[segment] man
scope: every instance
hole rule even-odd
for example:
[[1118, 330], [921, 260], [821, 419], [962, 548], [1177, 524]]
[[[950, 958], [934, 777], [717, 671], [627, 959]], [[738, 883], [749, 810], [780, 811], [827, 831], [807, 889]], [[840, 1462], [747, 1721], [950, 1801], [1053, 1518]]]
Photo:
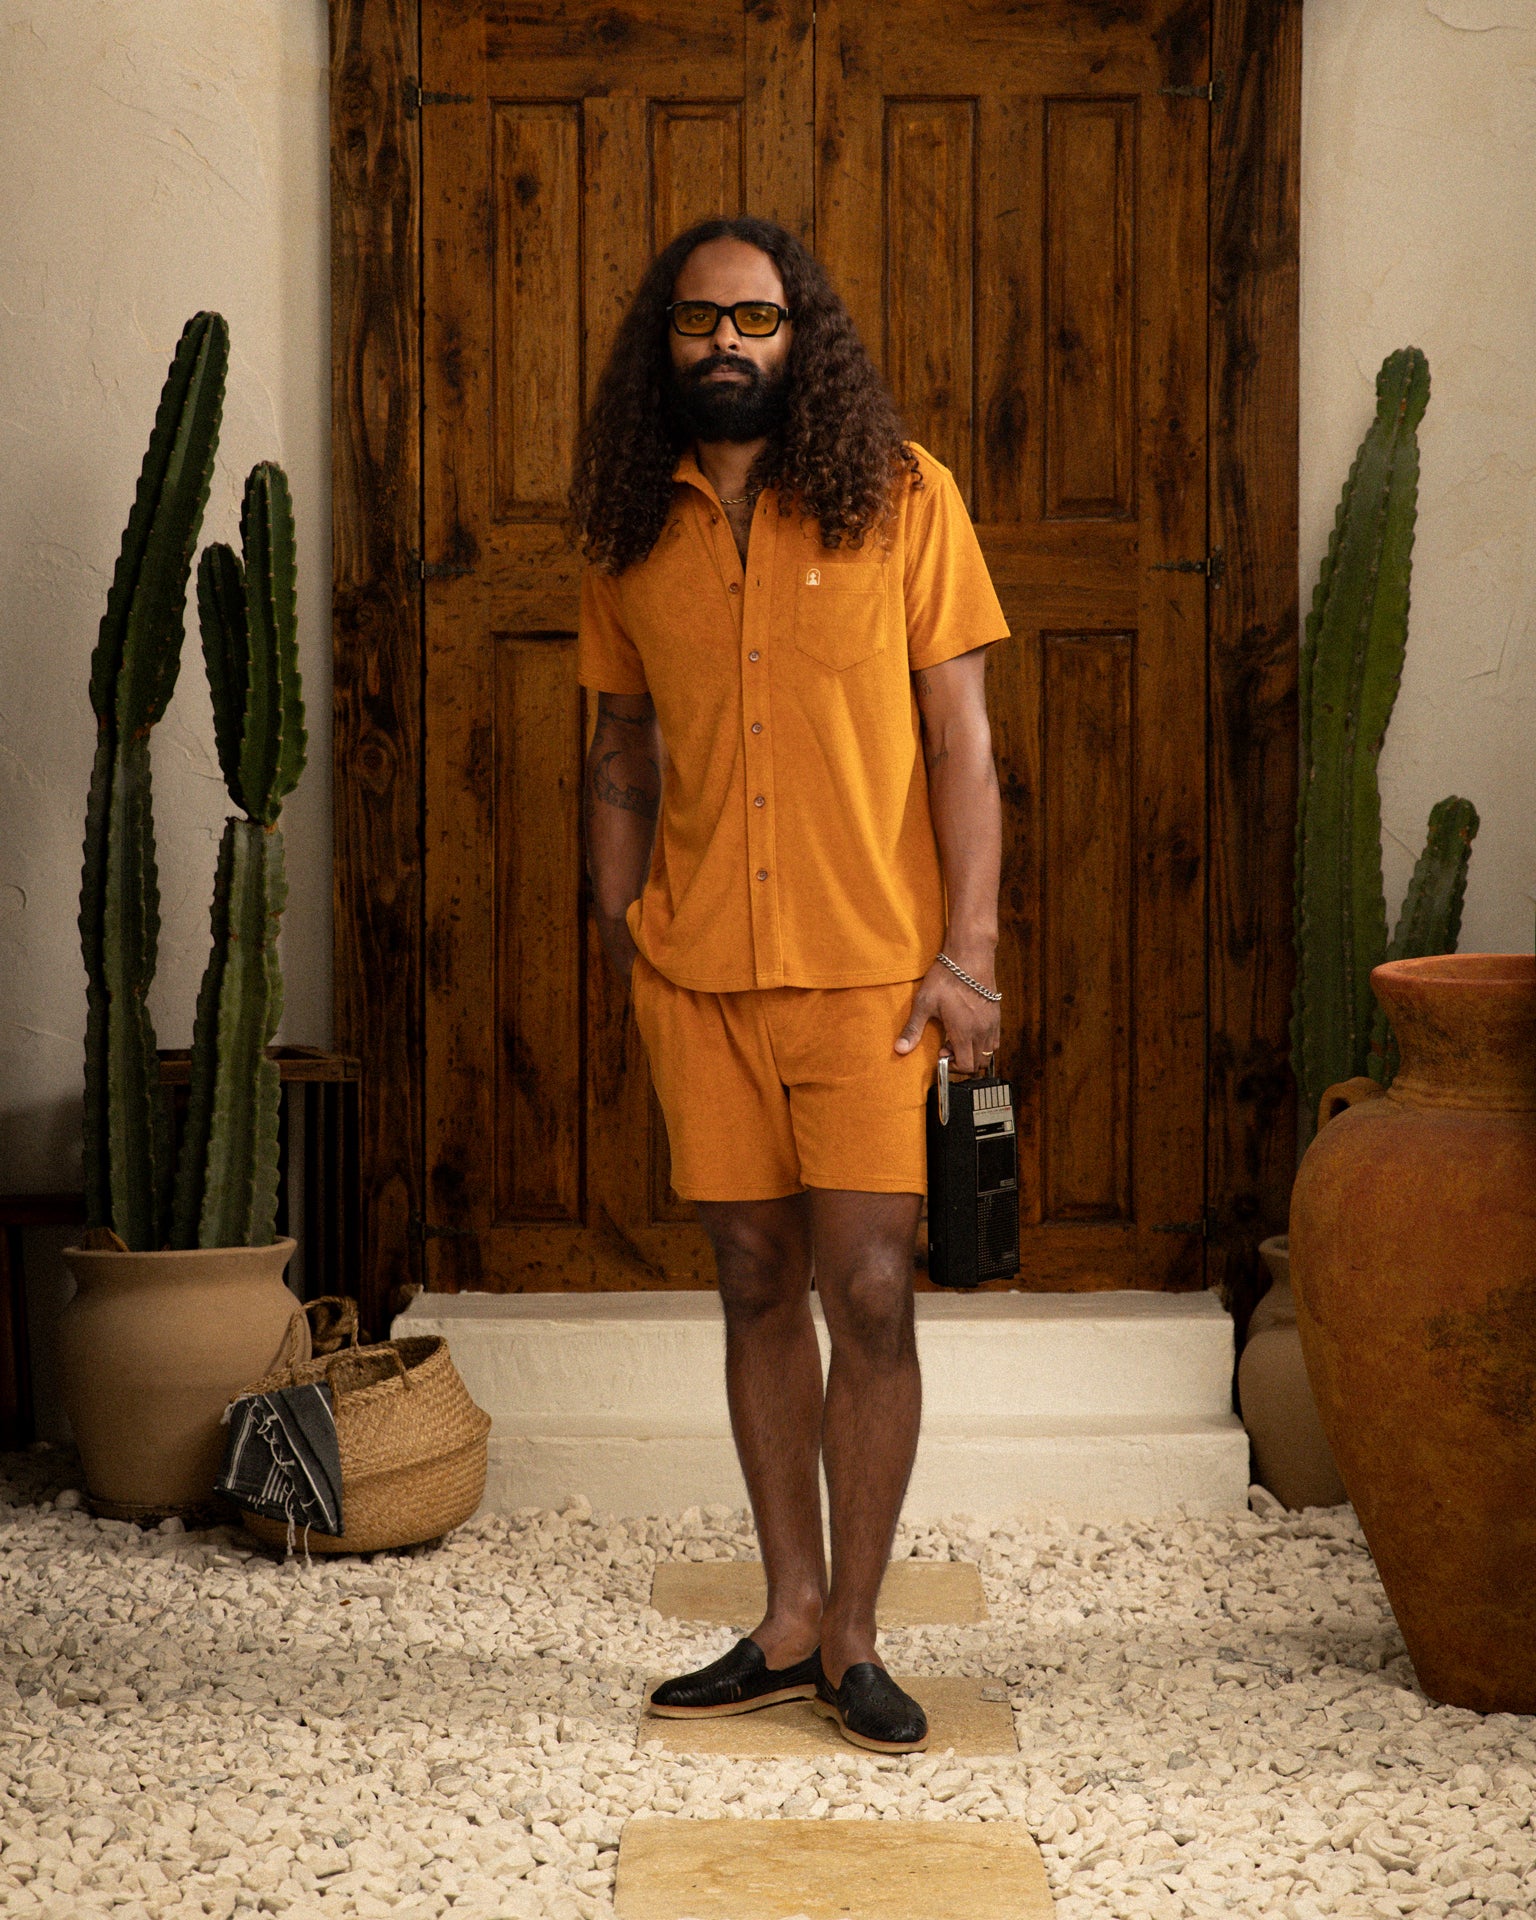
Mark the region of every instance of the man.
[[[571, 501], [587, 558], [579, 636], [580, 679], [599, 696], [585, 792], [590, 872], [606, 954], [630, 988], [668, 1130], [675, 1190], [694, 1202], [717, 1259], [733, 1429], [768, 1577], [764, 1620], [721, 1661], [656, 1688], [649, 1705], [658, 1715], [718, 1715], [808, 1697], [858, 1746], [898, 1753], [926, 1745], [926, 1716], [886, 1673], [877, 1653], [875, 1607], [915, 1452], [921, 1407], [912, 1296], [913, 1243], [925, 1183], [924, 1102], [942, 1041], [960, 1071], [979, 1069], [999, 1039], [995, 963], [1001, 810], [984, 700], [984, 649], [1007, 632], [964, 506], [948, 470], [903, 439], [892, 402], [822, 269], [789, 233], [745, 217], [701, 223], [661, 252], [625, 318], [582, 437]], [[832, 1344], [825, 1393], [809, 1299], [813, 1272]], [[830, 1497], [831, 1581], [823, 1554], [818, 1458]]]

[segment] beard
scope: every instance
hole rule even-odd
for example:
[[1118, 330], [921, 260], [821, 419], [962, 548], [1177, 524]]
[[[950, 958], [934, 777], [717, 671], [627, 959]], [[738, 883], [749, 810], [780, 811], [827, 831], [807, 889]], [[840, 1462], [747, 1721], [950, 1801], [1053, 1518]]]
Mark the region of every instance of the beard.
[[[672, 393], [683, 423], [694, 438], [702, 442], [748, 442], [768, 437], [781, 425], [787, 413], [789, 384], [786, 370], [770, 376], [740, 354], [713, 354], [686, 370], [672, 369]], [[740, 383], [707, 383], [707, 375], [720, 367], [729, 367], [746, 376]]]

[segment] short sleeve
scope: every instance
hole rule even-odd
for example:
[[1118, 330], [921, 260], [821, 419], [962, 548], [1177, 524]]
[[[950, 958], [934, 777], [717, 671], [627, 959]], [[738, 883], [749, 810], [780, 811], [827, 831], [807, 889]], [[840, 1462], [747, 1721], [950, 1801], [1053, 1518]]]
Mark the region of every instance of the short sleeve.
[[937, 462], [920, 455], [923, 484], [910, 490], [905, 509], [905, 599], [909, 666], [914, 670], [930, 667], [1009, 636], [1009, 631], [966, 507], [951, 473]]
[[640, 654], [623, 626], [620, 615], [618, 583], [614, 577], [588, 565], [583, 572], [578, 627], [577, 663], [579, 684], [595, 691], [618, 694], [643, 694], [649, 690]]

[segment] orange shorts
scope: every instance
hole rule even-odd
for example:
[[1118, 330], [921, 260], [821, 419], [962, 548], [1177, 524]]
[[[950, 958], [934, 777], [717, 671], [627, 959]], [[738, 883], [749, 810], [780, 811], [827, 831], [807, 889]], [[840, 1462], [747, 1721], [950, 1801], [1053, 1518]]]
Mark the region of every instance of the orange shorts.
[[674, 1188], [684, 1198], [711, 1202], [780, 1198], [808, 1187], [873, 1192], [926, 1193], [925, 1104], [941, 1042], [939, 1026], [931, 1021], [916, 1049], [902, 1057], [893, 1046], [910, 1014], [916, 982], [830, 989], [787, 987], [726, 993], [699, 992], [676, 986], [639, 955], [632, 976], [633, 1006], [668, 1129]]

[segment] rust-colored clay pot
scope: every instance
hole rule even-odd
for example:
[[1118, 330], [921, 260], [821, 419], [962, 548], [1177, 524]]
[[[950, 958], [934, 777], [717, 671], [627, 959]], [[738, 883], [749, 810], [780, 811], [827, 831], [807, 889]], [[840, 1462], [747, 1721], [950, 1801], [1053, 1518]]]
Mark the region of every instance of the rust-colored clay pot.
[[1461, 955], [1392, 962], [1374, 969], [1371, 982], [1395, 1027], [1403, 1063], [1389, 1092], [1356, 1080], [1324, 1095], [1319, 1132], [1297, 1175], [1290, 1218], [1291, 1267], [1303, 1349], [1326, 1435], [1367, 1538], [1422, 1687], [1435, 1700], [1483, 1711], [1536, 1713], [1536, 959], [1527, 956]]
[[63, 1256], [77, 1283], [77, 1293], [60, 1314], [56, 1335], [62, 1394], [95, 1512], [132, 1520], [197, 1510], [211, 1501], [226, 1437], [220, 1420], [229, 1401], [272, 1366], [294, 1317], [303, 1355], [309, 1354], [308, 1323], [282, 1276], [297, 1243], [285, 1237], [268, 1246], [149, 1252], [66, 1249]]

